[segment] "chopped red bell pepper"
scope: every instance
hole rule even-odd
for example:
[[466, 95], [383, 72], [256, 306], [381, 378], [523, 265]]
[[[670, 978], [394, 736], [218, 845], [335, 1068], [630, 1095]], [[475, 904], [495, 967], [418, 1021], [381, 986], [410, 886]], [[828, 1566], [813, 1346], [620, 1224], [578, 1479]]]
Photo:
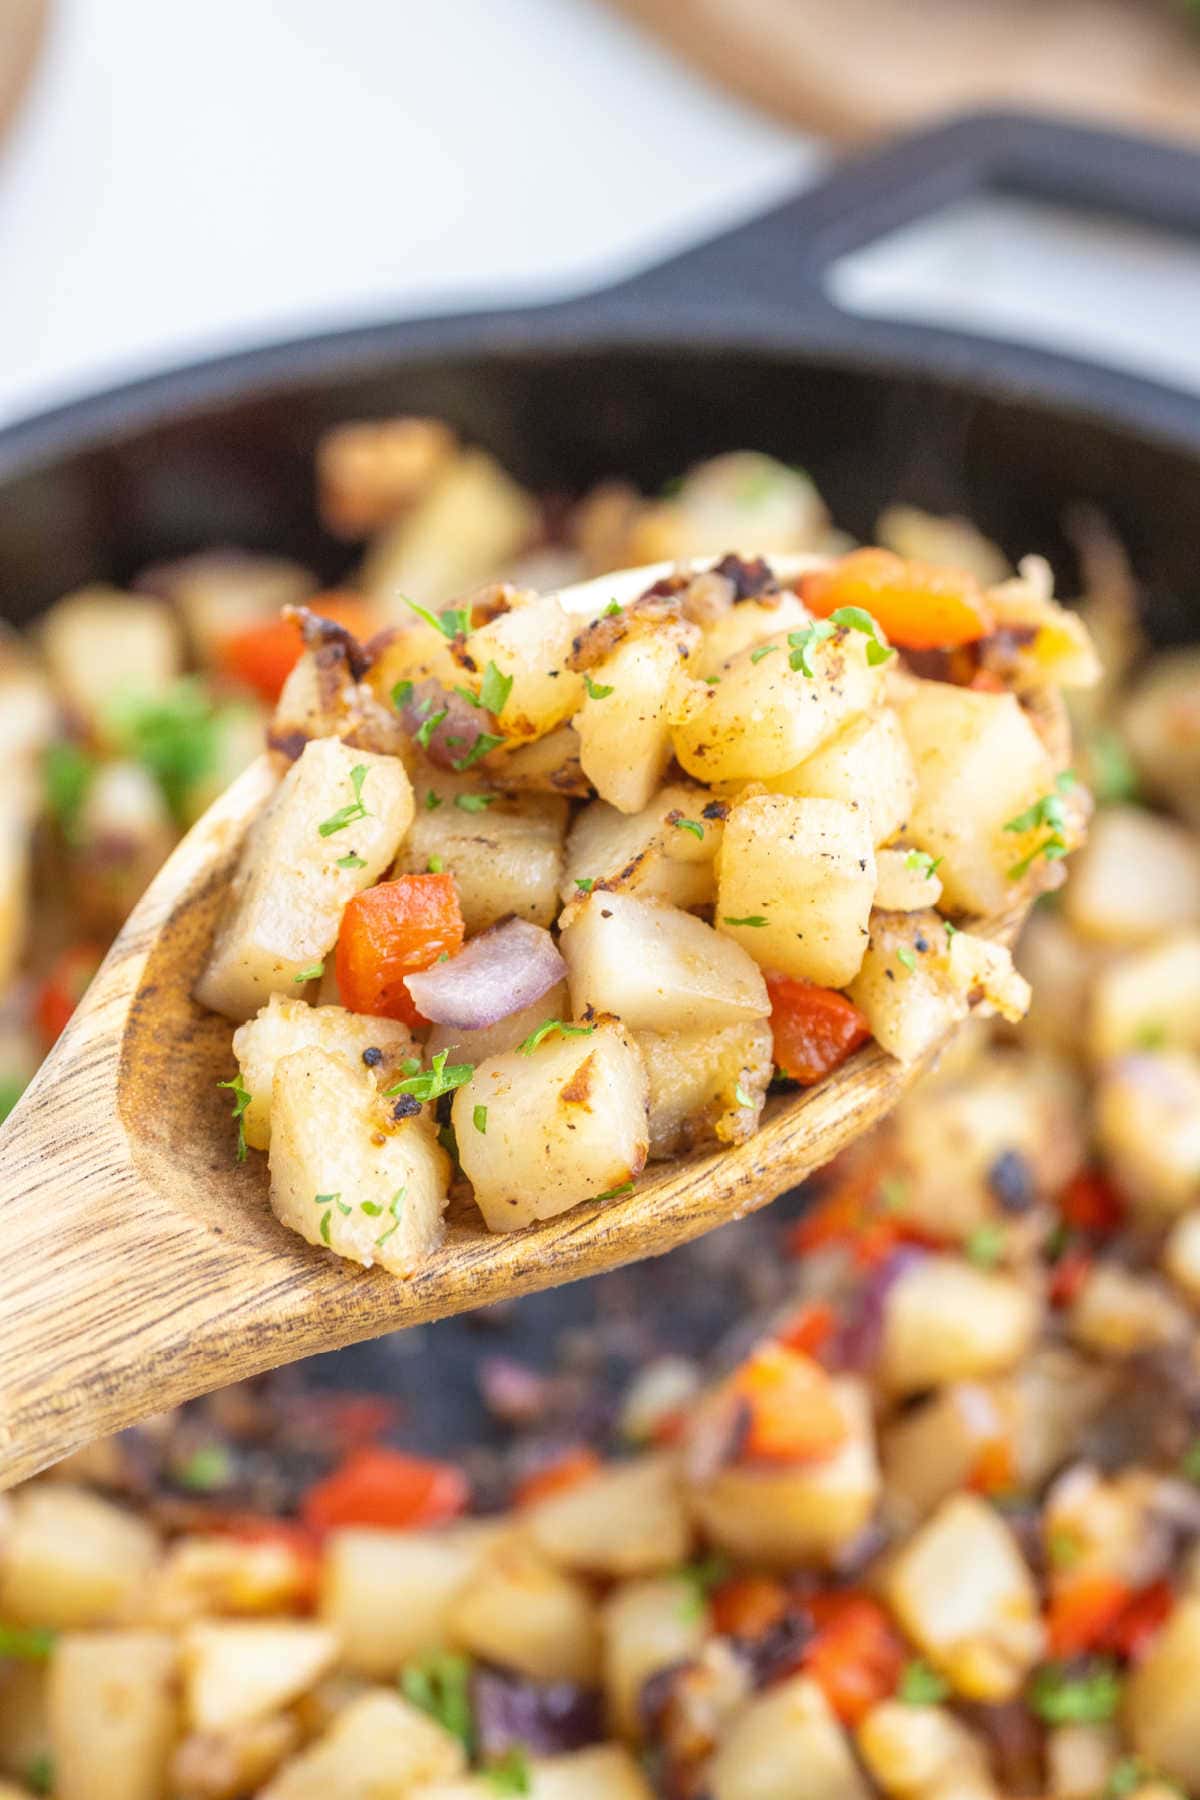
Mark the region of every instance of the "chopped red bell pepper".
[[465, 1474], [456, 1465], [418, 1458], [380, 1446], [354, 1450], [336, 1470], [309, 1490], [301, 1504], [300, 1515], [305, 1526], [320, 1534], [341, 1526], [373, 1526], [400, 1530], [442, 1523], [466, 1511], [471, 1495]]
[[[304, 650], [301, 628], [294, 619], [279, 616], [240, 628], [221, 641], [217, 652], [221, 673], [258, 693], [268, 704], [275, 704], [288, 677]], [[376, 617], [363, 597], [352, 592], [332, 591], [311, 597], [305, 603], [310, 610], [341, 625], [362, 642], [376, 630]]]
[[770, 976], [767, 983], [770, 1000], [775, 1062], [785, 1076], [807, 1086], [819, 1082], [871, 1036], [866, 1018], [856, 1006], [841, 993], [806, 981], [784, 976]]
[[985, 1440], [981, 1446], [967, 1478], [967, 1486], [977, 1493], [989, 1496], [1012, 1494], [1017, 1487], [1017, 1471], [1013, 1444], [1008, 1437], [996, 1436]]
[[89, 942], [75, 945], [60, 953], [38, 991], [34, 1004], [34, 1021], [39, 1035], [47, 1049], [55, 1042], [67, 1023], [98, 969], [104, 953], [98, 945]]
[[553, 1494], [562, 1493], [589, 1479], [602, 1467], [601, 1457], [588, 1446], [581, 1445], [567, 1450], [541, 1468], [534, 1471], [518, 1483], [514, 1491], [514, 1503], [518, 1508], [530, 1505]]
[[806, 1603], [816, 1629], [802, 1656], [802, 1667], [822, 1689], [831, 1708], [845, 1725], [855, 1726], [871, 1708], [894, 1693], [910, 1653], [881, 1605], [862, 1593], [847, 1590], [816, 1593]]
[[905, 559], [885, 549], [865, 548], [853, 552], [827, 568], [809, 572], [799, 583], [800, 597], [811, 612], [824, 619], [842, 607], [857, 607], [870, 613], [891, 643], [911, 651], [950, 648], [977, 641], [994, 629], [994, 618], [976, 578], [968, 572]]
[[1054, 1657], [1067, 1658], [1095, 1650], [1129, 1604], [1133, 1593], [1128, 1584], [1114, 1576], [1097, 1574], [1059, 1577], [1050, 1596], [1046, 1619], [1049, 1650]]
[[832, 1454], [847, 1438], [847, 1425], [827, 1373], [812, 1359], [773, 1341], [757, 1348], [729, 1378], [725, 1389], [748, 1408], [749, 1422], [740, 1450], [744, 1456], [780, 1463], [819, 1460]]
[[1108, 1178], [1098, 1170], [1090, 1169], [1079, 1172], [1070, 1180], [1057, 1201], [1063, 1221], [1072, 1228], [1101, 1235], [1108, 1235], [1119, 1229], [1124, 1222], [1126, 1211], [1124, 1200]]
[[1136, 1662], [1145, 1655], [1174, 1608], [1176, 1594], [1168, 1580], [1160, 1579], [1137, 1592], [1102, 1635], [1097, 1648], [1117, 1655], [1128, 1661]]
[[715, 1630], [720, 1634], [746, 1639], [759, 1638], [784, 1617], [793, 1603], [786, 1587], [776, 1578], [760, 1574], [751, 1574], [732, 1578], [723, 1582], [714, 1590], [711, 1600], [711, 1615]]
[[1067, 1308], [1077, 1299], [1091, 1271], [1094, 1259], [1090, 1253], [1078, 1247], [1068, 1247], [1056, 1261], [1051, 1272], [1048, 1289], [1048, 1296], [1051, 1305], [1057, 1308]]
[[838, 1328], [838, 1317], [832, 1306], [824, 1302], [812, 1302], [801, 1305], [776, 1334], [778, 1340], [784, 1347], [819, 1360], [822, 1352], [834, 1337]]
[[414, 1026], [426, 1023], [406, 988], [403, 976], [429, 968], [444, 955], [454, 956], [462, 947], [465, 931], [454, 879], [448, 874], [408, 874], [365, 890], [352, 898], [344, 911], [336, 949], [336, 975], [342, 1004], [353, 1012], [397, 1019]]

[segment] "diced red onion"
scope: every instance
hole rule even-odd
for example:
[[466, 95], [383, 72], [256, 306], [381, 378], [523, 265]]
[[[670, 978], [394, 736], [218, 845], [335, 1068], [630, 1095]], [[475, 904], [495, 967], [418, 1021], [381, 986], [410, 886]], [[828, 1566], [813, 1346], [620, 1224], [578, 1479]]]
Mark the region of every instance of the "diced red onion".
[[566, 966], [549, 931], [523, 920], [510, 919], [489, 928], [469, 941], [460, 954], [404, 980], [418, 1011], [435, 1023], [466, 1031], [486, 1028], [534, 1003], [566, 976]]
[[[495, 719], [489, 711], [475, 706], [461, 694], [447, 689], [434, 679], [425, 679], [418, 683], [403, 706], [401, 714], [405, 728], [414, 738], [425, 728], [425, 738], [419, 739], [430, 762], [443, 769], [453, 769], [467, 757], [481, 733], [495, 734]], [[443, 713], [444, 717], [431, 727], [429, 722]]]

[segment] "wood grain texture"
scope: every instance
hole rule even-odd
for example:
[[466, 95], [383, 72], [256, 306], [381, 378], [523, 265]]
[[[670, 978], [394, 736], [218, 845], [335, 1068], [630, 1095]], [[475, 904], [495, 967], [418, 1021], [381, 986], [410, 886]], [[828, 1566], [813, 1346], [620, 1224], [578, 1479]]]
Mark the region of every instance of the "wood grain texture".
[[[235, 1163], [229, 1094], [216, 1085], [235, 1072], [230, 1023], [198, 1006], [191, 996], [242, 841], [278, 779], [265, 755], [249, 768], [182, 841], [134, 910], [69, 1025], [0, 1133], [0, 1489], [27, 1477], [84, 1443], [206, 1391], [301, 1357], [656, 1255], [761, 1206], [819, 1167], [892, 1107], [925, 1065], [903, 1068], [875, 1046], [865, 1048], [823, 1085], [801, 1096], [771, 1099], [759, 1132], [744, 1144], [652, 1167], [629, 1196], [576, 1209], [517, 1233], [490, 1235], [472, 1202], [451, 1207], [445, 1245], [412, 1280], [361, 1268], [305, 1243], [278, 1223], [269, 1209], [265, 1157]], [[586, 583], [564, 593], [579, 609], [641, 592], [665, 565]], [[1062, 710], [1052, 706], [1038, 721], [1052, 753], [1065, 764], [1067, 742]], [[1024, 913], [1017, 907], [985, 926], [990, 935], [1012, 942]], [[802, 559], [773, 559], [789, 579]]]
[[621, 9], [648, 27], [715, 82], [791, 125], [847, 143], [884, 135], [950, 112], [1001, 106], [1047, 110], [1192, 137], [1200, 135], [1200, 33], [1171, 0], [907, 0], [900, 6], [893, 0], [617, 0]]

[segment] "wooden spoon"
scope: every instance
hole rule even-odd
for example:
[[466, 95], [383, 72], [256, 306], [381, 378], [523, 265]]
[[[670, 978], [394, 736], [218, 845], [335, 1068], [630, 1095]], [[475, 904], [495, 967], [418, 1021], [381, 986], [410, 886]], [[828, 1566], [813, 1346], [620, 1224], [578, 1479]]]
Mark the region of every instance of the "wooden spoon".
[[[0, 1488], [28, 1477], [82, 1444], [201, 1393], [294, 1359], [587, 1275], [663, 1251], [763, 1205], [819, 1167], [889, 1110], [919, 1074], [869, 1045], [814, 1091], [770, 1100], [759, 1132], [745, 1144], [651, 1167], [628, 1197], [577, 1208], [518, 1233], [491, 1235], [472, 1203], [450, 1211], [445, 1244], [412, 1280], [361, 1268], [313, 1248], [277, 1223], [268, 1206], [265, 1159], [234, 1160], [229, 1096], [216, 1085], [234, 1071], [229, 1022], [200, 1008], [191, 996], [244, 835], [278, 780], [265, 755], [244, 772], [180, 843], [131, 914], [75, 1014], [0, 1135]], [[632, 599], [672, 566], [663, 564], [563, 590], [571, 610], [594, 611], [611, 597]], [[1026, 911], [1018, 905], [981, 928], [1011, 943]], [[815, 559], [776, 558], [775, 567], [789, 579]]]

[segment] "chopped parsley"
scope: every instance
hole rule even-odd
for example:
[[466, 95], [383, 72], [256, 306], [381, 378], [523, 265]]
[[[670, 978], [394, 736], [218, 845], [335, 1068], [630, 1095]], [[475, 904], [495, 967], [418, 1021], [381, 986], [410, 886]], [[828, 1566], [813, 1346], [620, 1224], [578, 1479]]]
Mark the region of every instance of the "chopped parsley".
[[427, 872], [434, 874], [440, 874], [444, 872], [444, 861], [440, 855], [434, 854], [429, 857], [427, 863]]
[[769, 923], [765, 916], [759, 915], [749, 915], [743, 917], [723, 916], [723, 923], [728, 926], [736, 927], [763, 928]]
[[950, 1690], [948, 1684], [938, 1672], [922, 1659], [914, 1658], [908, 1662], [902, 1672], [896, 1692], [899, 1700], [907, 1705], [918, 1706], [939, 1704], [948, 1697]]
[[243, 1086], [240, 1073], [232, 1079], [216, 1083], [218, 1088], [231, 1090], [234, 1097], [232, 1118], [236, 1121], [238, 1126], [236, 1155], [239, 1162], [245, 1162], [247, 1149], [244, 1126], [244, 1113], [251, 1102], [252, 1096]]
[[362, 792], [368, 770], [365, 765], [357, 765], [349, 772], [355, 800], [340, 809], [318, 826], [320, 837], [326, 838], [339, 832], [351, 824], [371, 816], [366, 808], [362, 798]]
[[1180, 1473], [1189, 1480], [1200, 1486], [1200, 1437], [1196, 1437], [1186, 1449], [1180, 1461]]
[[48, 1796], [52, 1794], [55, 1777], [53, 1761], [49, 1753], [43, 1752], [34, 1756], [25, 1769], [22, 1776], [26, 1784], [37, 1796]]
[[703, 841], [704, 835], [704, 825], [699, 821], [683, 818], [676, 818], [671, 821], [677, 829], [688, 831], [699, 840]]
[[876, 666], [896, 654], [881, 636], [877, 622], [863, 609], [853, 606], [836, 609], [828, 619], [815, 621], [810, 625], [788, 635], [788, 642], [791, 652], [789, 662], [791, 669], [813, 679], [816, 673], [810, 662], [810, 653], [820, 644], [829, 640], [838, 628], [857, 631], [869, 638], [866, 655], [869, 666]]
[[415, 734], [417, 743], [424, 749], [428, 749], [433, 734], [437, 727], [448, 717], [449, 707], [443, 707], [435, 713], [431, 713], [425, 718]]
[[907, 947], [901, 947], [896, 952], [898, 961], [911, 973], [915, 972], [916, 964], [914, 951]]
[[468, 813], [480, 813], [484, 811], [497, 799], [497, 795], [488, 793], [467, 793], [456, 796], [455, 801], [456, 807]]
[[575, 883], [576, 888], [586, 895], [593, 890], [594, 884], [594, 878], [576, 878]]
[[482, 1771], [483, 1778], [498, 1794], [506, 1796], [523, 1796], [532, 1793], [532, 1779], [527, 1752], [520, 1746], [513, 1746], [502, 1759], [486, 1766]]
[[469, 609], [448, 609], [436, 614], [401, 594], [402, 601], [419, 617], [449, 640], [453, 640], [457, 635], [465, 635], [471, 628]]
[[350, 852], [337, 860], [336, 867], [345, 870], [355, 870], [366, 866], [365, 860], [353, 852]]
[[914, 849], [909, 851], [905, 859], [905, 869], [918, 872], [927, 880], [932, 878], [944, 859], [943, 857], [934, 858], [927, 852]]
[[815, 677], [815, 672], [809, 660], [810, 653], [815, 647], [833, 636], [835, 628], [829, 620], [819, 620], [808, 626], [787, 636], [790, 650], [789, 665], [793, 671], [801, 673], [810, 679]]
[[754, 666], [762, 660], [778, 650], [781, 646], [768, 644], [751, 651], [750, 661]]
[[1001, 1259], [1005, 1244], [1005, 1234], [1002, 1227], [994, 1223], [984, 1223], [975, 1228], [966, 1239], [964, 1247], [967, 1258], [976, 1265], [985, 1268], [994, 1266]]
[[473, 1124], [476, 1131], [482, 1135], [486, 1134], [487, 1126], [488, 1109], [486, 1105], [476, 1104], [473, 1109]]
[[611, 617], [621, 615], [624, 610], [623, 606], [614, 599], [609, 602], [601, 616], [606, 617]]
[[463, 757], [454, 760], [453, 765], [454, 769], [461, 772], [474, 765], [492, 750], [501, 746], [505, 741], [502, 736], [481, 732], [476, 737], [471, 747]]
[[426, 811], [432, 811], [438, 809], [443, 803], [443, 798], [430, 789], [426, 794], [424, 804]]
[[681, 1610], [682, 1616], [687, 1620], [702, 1619], [712, 1593], [728, 1577], [730, 1565], [727, 1558], [718, 1553], [682, 1567], [675, 1572], [684, 1589]]
[[451, 691], [475, 708], [481, 710], [483, 704], [478, 695], [464, 685], [456, 684]]
[[600, 700], [611, 695], [613, 691], [613, 686], [600, 684], [594, 681], [590, 674], [585, 674], [584, 679], [585, 687], [588, 697], [594, 700]]
[[200, 1446], [171, 1471], [174, 1481], [189, 1491], [199, 1493], [212, 1493], [231, 1486], [235, 1471], [233, 1458], [227, 1445], [214, 1443]]
[[29, 1662], [42, 1662], [49, 1658], [55, 1646], [57, 1633], [49, 1629], [37, 1627], [23, 1627], [0, 1624], [0, 1660], [7, 1658]]
[[634, 1191], [635, 1182], [630, 1179], [625, 1182], [613, 1188], [595, 1196], [594, 1200], [598, 1202], [604, 1202], [624, 1195]]
[[105, 733], [122, 754], [139, 762], [156, 780], [174, 817], [184, 822], [190, 792], [216, 768], [224, 713], [215, 707], [202, 682], [196, 676], [184, 676], [152, 695], [128, 691], [113, 698], [105, 709]]
[[383, 1212], [382, 1206], [378, 1202], [367, 1200], [360, 1203], [360, 1209], [368, 1217], [375, 1218], [381, 1216]]
[[44, 754], [42, 772], [46, 807], [68, 841], [74, 840], [78, 832], [79, 816], [96, 771], [96, 763], [82, 748], [70, 741], [59, 741], [49, 745]]
[[943, 920], [943, 925], [948, 944], [958, 933], [958, 928], [950, 920]]
[[1122, 1695], [1121, 1679], [1112, 1663], [1102, 1660], [1082, 1674], [1070, 1674], [1062, 1664], [1048, 1663], [1038, 1670], [1030, 1685], [1028, 1697], [1031, 1710], [1045, 1723], [1051, 1725], [1103, 1723], [1113, 1719], [1118, 1711]]
[[520, 1052], [529, 1056], [549, 1036], [556, 1032], [566, 1037], [591, 1035], [596, 1028], [594, 1024], [578, 1025], [560, 1020], [549, 1020], [540, 1025], [524, 1040], [517, 1046]]
[[513, 684], [513, 675], [504, 675], [493, 661], [489, 661], [485, 669], [480, 691], [480, 699], [483, 707], [495, 716], [502, 712], [508, 700]]
[[1116, 732], [1107, 729], [1096, 732], [1087, 745], [1090, 780], [1098, 803], [1103, 804], [1139, 800], [1140, 792], [1137, 771], [1122, 740]]
[[406, 1195], [406, 1185], [402, 1185], [392, 1197], [387, 1210], [392, 1223], [375, 1241], [376, 1247], [382, 1247], [399, 1228], [400, 1222], [399, 1209]]
[[322, 977], [325, 971], [324, 961], [318, 961], [299, 971], [293, 978], [294, 984], [303, 984]]
[[411, 1704], [435, 1720], [460, 1742], [469, 1757], [474, 1747], [474, 1726], [470, 1695], [471, 1662], [467, 1656], [447, 1651], [437, 1651], [405, 1667], [400, 1673], [399, 1682], [402, 1693]]
[[713, 674], [703, 677], [705, 684], [712, 687], [720, 684], [721, 677]]
[[1021, 879], [1040, 855], [1048, 861], [1063, 858], [1069, 851], [1063, 835], [1066, 823], [1063, 795], [1075, 785], [1076, 778], [1071, 771], [1064, 771], [1056, 777], [1055, 791], [1040, 798], [1022, 813], [1005, 823], [1003, 828], [1006, 833], [1023, 834], [1045, 828], [1046, 834], [1030, 851], [1007, 871], [1009, 880]]
[[404, 679], [396, 683], [392, 688], [391, 695], [392, 702], [397, 711], [400, 711], [411, 698], [414, 691], [414, 682], [410, 679]]
[[[1155, 1777], [1153, 1767], [1136, 1755], [1122, 1758], [1113, 1765], [1103, 1792], [1103, 1800], [1124, 1800], [1145, 1784], [1154, 1783]], [[1164, 1791], [1178, 1795], [1184, 1800], [1183, 1790], [1174, 1785], [1164, 1786]]]
[[1069, 1570], [1078, 1563], [1083, 1553], [1083, 1547], [1077, 1535], [1071, 1530], [1060, 1527], [1049, 1532], [1047, 1540], [1047, 1551], [1048, 1559], [1053, 1569], [1061, 1571]]
[[869, 612], [855, 606], [846, 606], [835, 610], [830, 616], [830, 621], [833, 625], [857, 631], [868, 638], [866, 657], [869, 666], [878, 666], [896, 653], [881, 635], [877, 622]]
[[474, 1065], [469, 1063], [447, 1067], [448, 1050], [442, 1050], [434, 1056], [430, 1070], [424, 1073], [414, 1072], [419, 1066], [409, 1058], [403, 1066], [406, 1070], [413, 1069], [403, 1080], [384, 1091], [386, 1097], [407, 1093], [422, 1102], [431, 1101], [464, 1085], [474, 1073]]
[[754, 1103], [752, 1099], [745, 1091], [740, 1082], [735, 1087], [734, 1096], [739, 1106], [748, 1107], [752, 1106]]

